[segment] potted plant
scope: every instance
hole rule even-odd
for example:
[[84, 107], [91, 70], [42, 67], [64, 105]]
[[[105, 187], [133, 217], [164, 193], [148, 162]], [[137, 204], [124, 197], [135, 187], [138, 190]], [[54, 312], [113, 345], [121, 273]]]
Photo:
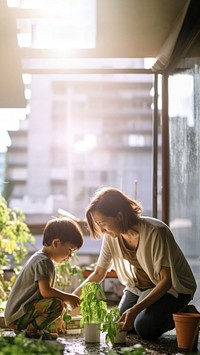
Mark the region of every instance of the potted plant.
[[81, 327], [84, 327], [85, 342], [100, 342], [100, 335], [101, 325], [104, 321], [105, 317], [107, 313], [107, 305], [105, 301], [106, 297], [104, 292], [99, 284], [94, 282], [88, 282], [83, 286], [81, 296], [80, 312], [82, 316], [80, 323]]
[[119, 317], [120, 319], [120, 314], [119, 310], [117, 306], [116, 306], [107, 311], [104, 321], [102, 325], [102, 332], [104, 332], [106, 333], [105, 338], [106, 343], [111, 342], [112, 344], [121, 343], [125, 343], [126, 337], [126, 332], [124, 331], [120, 331], [120, 324], [118, 323]]

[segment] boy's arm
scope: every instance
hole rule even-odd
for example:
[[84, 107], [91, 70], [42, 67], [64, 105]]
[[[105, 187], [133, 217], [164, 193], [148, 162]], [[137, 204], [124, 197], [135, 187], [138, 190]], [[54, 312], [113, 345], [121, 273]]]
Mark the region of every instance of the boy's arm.
[[49, 281], [47, 280], [38, 280], [38, 284], [40, 292], [43, 298], [48, 298], [53, 297], [60, 298], [65, 303], [69, 305], [73, 308], [77, 308], [80, 303], [80, 298], [77, 296], [76, 295], [64, 292], [50, 286]]

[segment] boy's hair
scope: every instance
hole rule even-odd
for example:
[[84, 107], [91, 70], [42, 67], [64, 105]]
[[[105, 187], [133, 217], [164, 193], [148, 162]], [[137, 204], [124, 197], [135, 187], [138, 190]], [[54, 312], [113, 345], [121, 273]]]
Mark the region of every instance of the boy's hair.
[[43, 234], [43, 245], [49, 246], [51, 245], [53, 240], [55, 239], [59, 239], [62, 245], [66, 242], [69, 242], [76, 246], [78, 250], [83, 244], [84, 240], [84, 238], [82, 232], [78, 224], [73, 220], [65, 217], [61, 217], [59, 218], [55, 218], [48, 221], [44, 229]]

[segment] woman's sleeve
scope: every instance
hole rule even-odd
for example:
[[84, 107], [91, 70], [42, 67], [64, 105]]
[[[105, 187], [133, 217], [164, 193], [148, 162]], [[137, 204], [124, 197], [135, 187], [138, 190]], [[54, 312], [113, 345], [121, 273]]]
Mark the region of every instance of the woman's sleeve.
[[107, 270], [111, 268], [112, 268], [113, 262], [112, 254], [111, 254], [109, 242], [109, 237], [106, 235], [104, 235], [103, 240], [99, 257], [97, 262], [97, 266], [99, 266]]
[[172, 248], [173, 248], [171, 239], [173, 238], [170, 232], [167, 228], [163, 227], [162, 227], [157, 230], [157, 232], [154, 236], [153, 250], [154, 274], [158, 279], [161, 267], [170, 267], [172, 260], [172, 256], [173, 252]]

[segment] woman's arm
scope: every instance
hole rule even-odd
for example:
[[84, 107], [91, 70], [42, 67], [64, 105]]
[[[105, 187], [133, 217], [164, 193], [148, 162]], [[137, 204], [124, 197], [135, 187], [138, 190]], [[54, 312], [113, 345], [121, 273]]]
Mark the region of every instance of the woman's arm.
[[140, 312], [156, 302], [157, 301], [163, 296], [165, 295], [167, 291], [171, 288], [172, 284], [171, 277], [171, 272], [169, 267], [162, 267], [160, 271], [160, 280], [156, 286], [152, 290], [144, 299], [129, 309], [125, 312], [123, 314], [120, 318], [119, 321], [124, 323], [122, 327], [121, 326], [121, 330], [128, 330], [132, 328], [134, 319]]
[[74, 295], [80, 296], [81, 294], [81, 290], [84, 284], [86, 284], [88, 282], [95, 282], [99, 283], [103, 281], [105, 279], [107, 272], [107, 270], [99, 266], [97, 266], [94, 271], [94, 272], [91, 273], [73, 292]]

